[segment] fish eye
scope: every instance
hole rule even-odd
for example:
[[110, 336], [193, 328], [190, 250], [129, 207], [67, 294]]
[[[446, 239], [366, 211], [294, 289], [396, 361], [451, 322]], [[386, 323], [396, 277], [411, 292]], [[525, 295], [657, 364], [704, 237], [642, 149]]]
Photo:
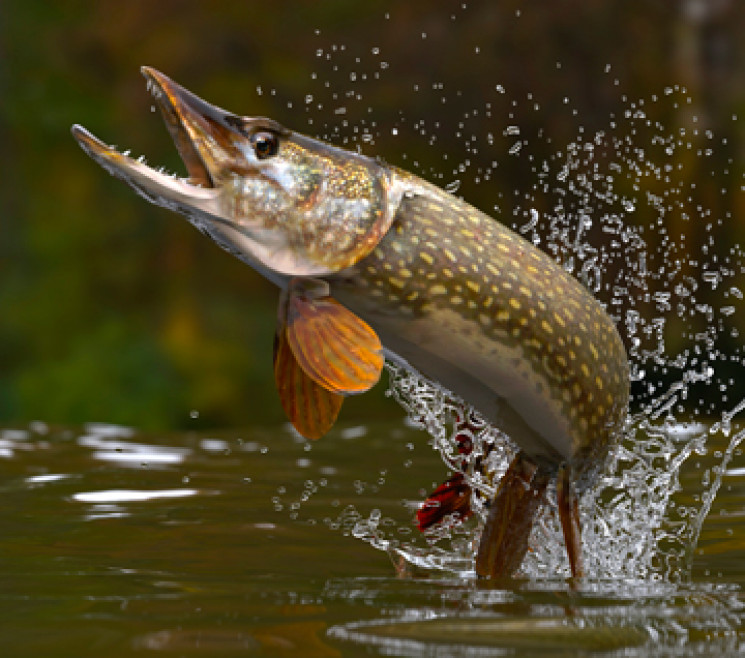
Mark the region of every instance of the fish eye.
[[256, 155], [257, 159], [261, 160], [273, 157], [278, 152], [279, 142], [278, 138], [274, 133], [266, 131], [260, 131], [251, 136], [250, 141]]

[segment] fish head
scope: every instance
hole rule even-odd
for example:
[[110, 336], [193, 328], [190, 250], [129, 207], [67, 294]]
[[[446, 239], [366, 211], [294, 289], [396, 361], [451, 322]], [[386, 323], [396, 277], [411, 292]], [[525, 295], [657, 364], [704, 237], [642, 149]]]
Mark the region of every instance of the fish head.
[[279, 283], [292, 276], [317, 276], [344, 270], [369, 254], [390, 227], [402, 193], [396, 190], [388, 167], [380, 161], [335, 147], [290, 130], [269, 118], [239, 116], [208, 103], [150, 67], [141, 69], [187, 170], [188, 177], [177, 177], [105, 144], [81, 126], [73, 126], [72, 133], [84, 150], [110, 173], [126, 182], [148, 201], [184, 214], [189, 221], [227, 250]]

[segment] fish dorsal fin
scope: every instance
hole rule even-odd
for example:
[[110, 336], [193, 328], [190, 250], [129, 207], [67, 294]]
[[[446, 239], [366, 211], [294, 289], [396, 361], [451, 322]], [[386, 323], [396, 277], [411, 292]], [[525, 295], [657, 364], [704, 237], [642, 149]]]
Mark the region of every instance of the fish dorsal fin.
[[331, 392], [346, 395], [365, 392], [379, 380], [384, 362], [382, 345], [376, 333], [367, 323], [328, 295], [328, 287], [325, 282], [311, 279], [292, 279], [286, 293], [285, 309], [285, 323], [288, 342], [295, 358], [302, 369], [312, 380]]
[[308, 377], [298, 363], [288, 343], [286, 328], [280, 325], [275, 336], [274, 351], [274, 368], [275, 382], [283, 409], [296, 430], [303, 436], [309, 439], [318, 439], [329, 431], [335, 422], [343, 401], [343, 396], [329, 391]]

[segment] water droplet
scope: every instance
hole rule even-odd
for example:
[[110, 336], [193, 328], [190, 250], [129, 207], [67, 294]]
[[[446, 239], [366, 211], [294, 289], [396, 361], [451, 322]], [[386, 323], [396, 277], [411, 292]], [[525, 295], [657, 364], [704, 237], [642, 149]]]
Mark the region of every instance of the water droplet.
[[715, 289], [721, 281], [721, 273], [717, 271], [704, 271], [702, 274], [702, 280], [708, 283], [712, 286], [712, 289]]
[[515, 155], [519, 153], [521, 151], [522, 147], [522, 142], [517, 142], [511, 146], [508, 152], [511, 155]]
[[530, 220], [525, 224], [519, 228], [519, 233], [525, 233], [534, 230], [537, 226], [539, 218], [539, 213], [535, 208], [531, 208], [529, 212], [530, 212]]

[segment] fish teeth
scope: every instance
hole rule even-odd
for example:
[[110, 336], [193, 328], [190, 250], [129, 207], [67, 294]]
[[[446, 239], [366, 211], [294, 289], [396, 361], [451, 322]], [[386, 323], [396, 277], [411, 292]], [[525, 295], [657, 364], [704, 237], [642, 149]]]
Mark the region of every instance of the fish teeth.
[[152, 79], [148, 78], [146, 87], [148, 92], [156, 99], [159, 99], [162, 95], [162, 90], [158, 85], [154, 83]]

